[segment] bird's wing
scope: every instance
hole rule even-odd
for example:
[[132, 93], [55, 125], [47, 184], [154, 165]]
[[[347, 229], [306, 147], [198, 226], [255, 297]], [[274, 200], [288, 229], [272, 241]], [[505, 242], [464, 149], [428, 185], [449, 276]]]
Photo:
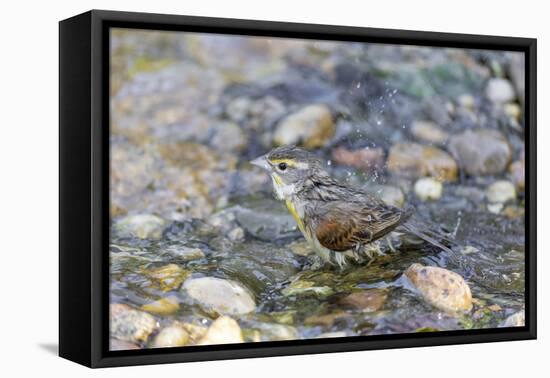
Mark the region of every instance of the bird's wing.
[[407, 219], [410, 215], [409, 211], [404, 211], [398, 208], [379, 203], [374, 203], [366, 205], [362, 205], [355, 203], [345, 203], [340, 202], [331, 204], [317, 221], [315, 232], [317, 238], [320, 244], [329, 249], [335, 251], [346, 251], [355, 247], [359, 244], [365, 244], [381, 238], [393, 230]]

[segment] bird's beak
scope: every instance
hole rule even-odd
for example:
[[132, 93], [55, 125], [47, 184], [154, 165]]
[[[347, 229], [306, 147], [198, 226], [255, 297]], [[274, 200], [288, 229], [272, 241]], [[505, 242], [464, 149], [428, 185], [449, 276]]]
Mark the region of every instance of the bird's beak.
[[270, 170], [272, 168], [271, 167], [267, 159], [266, 155], [263, 155], [249, 162], [252, 164], [266, 170]]

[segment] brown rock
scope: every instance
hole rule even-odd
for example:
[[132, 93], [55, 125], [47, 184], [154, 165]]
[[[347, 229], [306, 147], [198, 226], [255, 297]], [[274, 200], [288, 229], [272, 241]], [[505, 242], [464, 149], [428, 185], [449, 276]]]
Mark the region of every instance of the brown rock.
[[169, 296], [171, 297], [162, 298], [158, 300], [141, 306], [142, 309], [147, 312], [159, 315], [169, 315], [174, 313], [178, 311], [180, 306], [179, 307], [179, 302], [177, 298], [173, 296]]
[[450, 155], [437, 147], [420, 145], [415, 143], [399, 143], [392, 146], [390, 150], [387, 162], [388, 170], [393, 173], [411, 178], [419, 178], [425, 176], [430, 176], [441, 181], [456, 181], [458, 168], [456, 163]]
[[274, 134], [274, 141], [277, 145], [300, 144], [307, 148], [316, 148], [324, 146], [329, 139], [334, 135], [335, 129], [334, 121], [330, 110], [324, 105], [309, 105], [286, 117], [278, 124]]
[[446, 143], [450, 135], [444, 131], [434, 123], [429, 121], [415, 121], [411, 127], [411, 132], [414, 137], [419, 140], [425, 142], [441, 145]]
[[343, 312], [337, 312], [329, 314], [321, 315], [315, 315], [307, 317], [304, 321], [304, 324], [309, 325], [317, 325], [322, 326], [330, 328], [337, 320], [352, 316], [350, 314]]
[[186, 270], [175, 264], [169, 264], [167, 265], [152, 269], [146, 272], [146, 275], [148, 275], [154, 285], [159, 287], [163, 291], [169, 291], [178, 289], [185, 280], [190, 274], [190, 272]]
[[364, 148], [352, 151], [342, 147], [338, 147], [332, 152], [332, 156], [335, 161], [340, 164], [350, 166], [359, 169], [367, 171], [382, 167], [384, 163], [384, 151], [380, 148], [374, 148], [372, 149]]
[[427, 266], [415, 263], [405, 271], [405, 275], [428, 303], [440, 309], [453, 314], [471, 310], [472, 306], [472, 295], [469, 287], [462, 277], [458, 274], [443, 268]]
[[385, 302], [387, 298], [387, 291], [380, 289], [370, 289], [362, 291], [353, 293], [341, 299], [339, 302], [342, 305], [363, 311], [364, 312], [373, 312], [377, 311], [382, 307]]

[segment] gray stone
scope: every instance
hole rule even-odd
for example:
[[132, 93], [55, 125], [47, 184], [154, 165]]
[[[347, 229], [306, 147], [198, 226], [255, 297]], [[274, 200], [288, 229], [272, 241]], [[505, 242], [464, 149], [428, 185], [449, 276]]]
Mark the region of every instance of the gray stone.
[[449, 150], [457, 160], [461, 168], [467, 173], [471, 175], [494, 175], [503, 172], [507, 167], [512, 155], [511, 147], [505, 137], [499, 131], [484, 129], [478, 129], [474, 130], [467, 130], [460, 134], [451, 137], [448, 147]]
[[511, 327], [521, 327], [525, 326], [525, 312], [522, 310], [508, 317], [502, 322], [498, 326], [502, 328]]
[[160, 217], [150, 214], [139, 214], [137, 215], [132, 215], [124, 217], [115, 223], [114, 227], [119, 236], [124, 237], [137, 237], [141, 239], [160, 239], [165, 226], [166, 226], [166, 221]]
[[515, 93], [514, 89], [512, 85], [508, 80], [501, 78], [493, 78], [488, 81], [486, 88], [486, 96], [494, 103], [501, 104], [512, 101], [515, 97]]
[[132, 343], [138, 343], [145, 342], [149, 336], [157, 327], [157, 322], [153, 316], [145, 312], [134, 309], [127, 305], [126, 304], [110, 304], [110, 333], [111, 337], [124, 341]]
[[233, 209], [236, 220], [249, 234], [256, 238], [266, 241], [270, 241], [290, 237], [295, 237], [299, 235], [299, 231], [296, 223], [290, 213], [285, 210], [281, 204], [275, 203], [275, 206], [263, 206], [247, 208], [238, 206]]

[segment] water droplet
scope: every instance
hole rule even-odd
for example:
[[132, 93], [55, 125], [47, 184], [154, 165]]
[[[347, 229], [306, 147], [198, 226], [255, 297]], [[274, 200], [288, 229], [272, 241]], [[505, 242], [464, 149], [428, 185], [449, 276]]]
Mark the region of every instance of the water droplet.
[[331, 166], [332, 163], [331, 160], [328, 160], [327, 163], [328, 166]]
[[358, 82], [356, 86], [357, 89], [358, 87], [358, 90], [361, 86], [361, 82]]

